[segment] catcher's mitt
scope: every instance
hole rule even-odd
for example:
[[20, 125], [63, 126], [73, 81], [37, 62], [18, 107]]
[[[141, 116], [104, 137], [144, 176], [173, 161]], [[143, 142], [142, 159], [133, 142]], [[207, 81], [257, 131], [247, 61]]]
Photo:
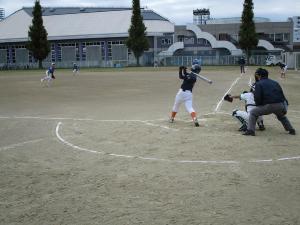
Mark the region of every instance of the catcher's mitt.
[[230, 94], [226, 94], [224, 97], [225, 102], [226, 101], [231, 102], [233, 101], [233, 99]]

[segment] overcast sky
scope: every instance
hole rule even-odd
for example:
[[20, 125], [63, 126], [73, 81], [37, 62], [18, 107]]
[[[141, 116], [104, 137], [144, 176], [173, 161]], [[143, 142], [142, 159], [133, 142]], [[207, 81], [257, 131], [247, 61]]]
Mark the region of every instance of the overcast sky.
[[[192, 14], [193, 9], [202, 8], [209, 8], [211, 13], [211, 17], [214, 18], [240, 17], [242, 12], [244, 0], [169, 0], [140, 0], [141, 6], [150, 8], [171, 21], [178, 25], [183, 25], [192, 22], [193, 15]], [[286, 21], [288, 17], [296, 16], [300, 16], [300, 0], [253, 0], [254, 4], [254, 10], [255, 16], [269, 18], [273, 21]], [[89, 7], [131, 7], [132, 3], [132, 0], [40, 0], [42, 6], [47, 7], [61, 7], [65, 6], [82, 7], [82, 6]], [[24, 6], [26, 7], [34, 5], [35, 0], [0, 0], [0, 8], [4, 8], [6, 16], [20, 9]]]

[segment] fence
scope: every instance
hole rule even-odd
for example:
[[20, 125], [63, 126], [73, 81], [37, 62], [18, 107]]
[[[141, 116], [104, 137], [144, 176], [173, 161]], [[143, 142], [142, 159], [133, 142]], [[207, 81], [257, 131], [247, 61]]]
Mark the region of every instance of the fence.
[[[187, 66], [191, 65], [194, 59], [198, 59], [201, 61], [201, 65], [234, 65], [238, 64], [238, 60], [241, 58], [238, 56], [230, 56], [226, 55], [227, 56], [179, 56], [161, 57], [157, 57], [157, 61], [160, 67], [161, 66], [178, 66], [183, 65]], [[248, 62], [252, 65], [265, 65], [267, 55], [258, 55], [256, 56], [251, 56]]]
[[[158, 66], [179, 66], [181, 65], [190, 66], [195, 58], [201, 60], [201, 65], [237, 65], [240, 58], [239, 56], [230, 56], [226, 55], [226, 56], [167, 56], [158, 57], [144, 57], [144, 60], [141, 56], [141, 65], [146, 66], [153, 66], [155, 61], [157, 62]], [[129, 60], [112, 60], [106, 61], [96, 60], [76, 61], [77, 65], [81, 68], [88, 67], [125, 67], [131, 65], [135, 65], [135, 60], [129, 57]], [[22, 63], [6, 64], [0, 63], [0, 70], [15, 69], [25, 69], [38, 68], [38, 63]], [[262, 66], [266, 65], [266, 61], [267, 55], [258, 55], [254, 56], [251, 56], [249, 60], [250, 65]], [[62, 61], [60, 62], [56, 62], [56, 68], [72, 68], [73, 64], [71, 61]], [[300, 53], [297, 53], [293, 59], [294, 64], [296, 69], [300, 69]], [[51, 62], [43, 61], [43, 67], [46, 68], [50, 66]]]
[[295, 70], [300, 70], [300, 53], [296, 53], [295, 56]]

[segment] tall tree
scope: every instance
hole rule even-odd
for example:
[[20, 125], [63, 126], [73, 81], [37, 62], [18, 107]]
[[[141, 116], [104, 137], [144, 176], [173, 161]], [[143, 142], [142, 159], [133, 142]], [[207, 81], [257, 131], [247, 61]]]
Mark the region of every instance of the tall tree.
[[255, 24], [253, 18], [254, 18], [253, 7], [254, 9], [252, 0], [245, 0], [243, 6], [242, 19], [239, 34], [239, 44], [241, 48], [245, 51], [247, 57], [247, 61], [249, 64], [249, 59], [251, 52], [251, 50], [256, 48], [258, 43], [258, 39], [256, 31]]
[[34, 58], [38, 60], [39, 64], [39, 68], [42, 68], [42, 62], [48, 55], [50, 51], [50, 44], [47, 39], [48, 34], [44, 26], [43, 27], [42, 11], [41, 6], [39, 0], [36, 0], [35, 3], [32, 14], [33, 14], [32, 25], [30, 25], [28, 33], [28, 37], [29, 41], [27, 45], [27, 49], [32, 52]]
[[149, 44], [148, 40], [146, 36], [146, 28], [143, 22], [143, 17], [141, 16], [140, 1], [138, 0], [132, 0], [132, 10], [131, 25], [128, 31], [129, 35], [128, 39], [126, 40], [126, 44], [129, 49], [133, 52], [136, 59], [137, 65], [138, 66], [140, 65], [139, 60], [144, 51], [149, 49]]

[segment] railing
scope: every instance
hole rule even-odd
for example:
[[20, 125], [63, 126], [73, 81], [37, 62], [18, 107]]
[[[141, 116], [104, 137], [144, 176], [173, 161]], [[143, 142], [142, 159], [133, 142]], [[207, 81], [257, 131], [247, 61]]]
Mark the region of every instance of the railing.
[[[237, 65], [240, 58], [239, 56], [224, 55], [222, 56], [160, 56], [155, 57], [158, 66], [179, 66], [183, 65], [187, 66], [191, 66], [194, 59], [199, 59], [202, 65], [216, 65], [214, 66], [223, 65]], [[113, 61], [76, 61], [77, 65], [81, 68], [98, 67], [124, 67], [132, 65], [132, 66], [136, 64], [135, 60], [127, 61], [128, 60], [117, 61]], [[29, 69], [38, 69], [38, 63], [29, 63], [27, 64], [23, 63], [15, 64], [0, 64], [0, 70]], [[267, 55], [256, 55], [249, 58], [250, 65], [265, 65]], [[152, 57], [148, 58], [140, 59], [141, 65], [146, 66], [154, 66], [154, 60]], [[56, 68], [72, 68], [73, 64], [72, 62], [56, 62]], [[43, 62], [43, 68], [47, 68], [50, 66], [51, 62]]]

